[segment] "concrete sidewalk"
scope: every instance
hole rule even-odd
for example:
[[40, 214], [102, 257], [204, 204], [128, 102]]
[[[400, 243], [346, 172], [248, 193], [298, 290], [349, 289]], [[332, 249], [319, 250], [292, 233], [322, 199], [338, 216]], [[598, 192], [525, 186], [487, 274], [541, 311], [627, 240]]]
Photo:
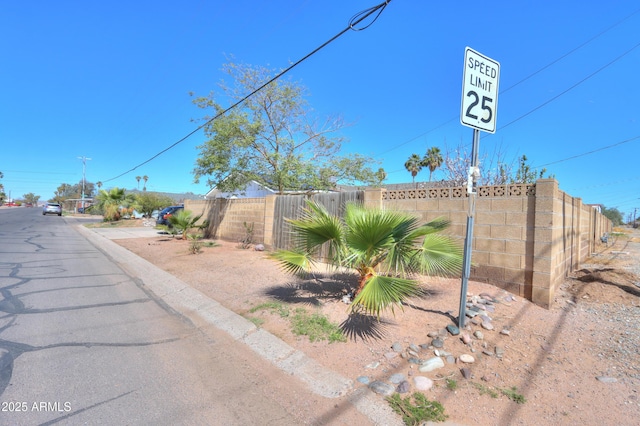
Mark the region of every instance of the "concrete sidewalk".
[[109, 240], [120, 239], [155, 237], [169, 234], [163, 231], [161, 231], [150, 226], [151, 227], [129, 227], [107, 228], [88, 228], [82, 227]]
[[98, 248], [107, 254], [130, 275], [138, 279], [159, 298], [171, 308], [187, 318], [196, 326], [212, 325], [225, 332], [234, 339], [245, 344], [256, 353], [289, 375], [297, 378], [305, 383], [312, 392], [327, 398], [334, 398], [346, 396], [350, 403], [371, 420], [372, 424], [390, 426], [404, 424], [401, 420], [381, 398], [365, 387], [354, 389], [353, 381], [327, 369], [314, 360], [263, 329], [258, 328], [251, 322], [198, 291], [192, 288], [187, 284], [110, 240], [116, 239], [159, 236], [162, 232], [151, 227], [137, 228], [89, 228], [78, 226], [79, 232]]

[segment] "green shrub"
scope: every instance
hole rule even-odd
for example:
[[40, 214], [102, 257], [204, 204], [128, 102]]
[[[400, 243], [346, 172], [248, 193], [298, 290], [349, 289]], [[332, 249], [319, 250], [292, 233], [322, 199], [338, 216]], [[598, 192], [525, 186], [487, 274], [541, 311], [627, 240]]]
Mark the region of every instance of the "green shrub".
[[387, 399], [392, 409], [398, 414], [402, 416], [403, 420], [406, 425], [417, 426], [429, 421], [444, 422], [448, 416], [444, 414], [444, 408], [438, 401], [429, 401], [424, 394], [416, 392], [411, 396], [403, 399], [397, 392]]
[[346, 337], [338, 325], [332, 323], [324, 316], [317, 313], [310, 315], [303, 309], [297, 309], [296, 313], [292, 319], [292, 332], [297, 335], [303, 335], [307, 336], [311, 342], [322, 340], [327, 340], [331, 343], [338, 342], [346, 342]]
[[[253, 313], [263, 310], [268, 310], [270, 313], [279, 315], [282, 318], [289, 318], [292, 328], [293, 334], [307, 336], [311, 342], [325, 340], [330, 343], [339, 342], [346, 342], [347, 339], [343, 332], [338, 325], [332, 323], [324, 316], [320, 314], [309, 314], [305, 309], [301, 308], [296, 309], [292, 317], [290, 307], [280, 302], [265, 302], [250, 309], [248, 313]], [[255, 321], [250, 318], [251, 321]]]

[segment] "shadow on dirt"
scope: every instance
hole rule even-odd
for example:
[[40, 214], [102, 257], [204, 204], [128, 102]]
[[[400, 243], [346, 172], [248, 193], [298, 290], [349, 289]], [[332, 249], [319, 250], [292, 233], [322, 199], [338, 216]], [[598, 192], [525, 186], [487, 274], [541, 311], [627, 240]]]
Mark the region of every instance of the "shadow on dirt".
[[[353, 274], [342, 274], [314, 274], [304, 279], [300, 279], [283, 285], [273, 286], [264, 290], [263, 294], [277, 301], [292, 304], [303, 304], [318, 307], [328, 301], [343, 301], [347, 304], [358, 284], [357, 276]], [[383, 339], [387, 336], [386, 329], [395, 324], [387, 319], [355, 311], [349, 314], [346, 320], [342, 322], [339, 326], [347, 338], [354, 341], [359, 339], [365, 341]], [[451, 313], [424, 308], [418, 305], [420, 301], [436, 297], [441, 294], [441, 291], [422, 287], [418, 295], [404, 305], [396, 307], [393, 311], [401, 311], [405, 309], [412, 309], [444, 316], [455, 323], [456, 319]]]
[[295, 304], [306, 304], [314, 306], [320, 306], [324, 300], [341, 299], [350, 293], [357, 283], [356, 276], [349, 274], [334, 274], [330, 275], [322, 274], [315, 274], [305, 279], [300, 279], [283, 285], [273, 286], [268, 288], [264, 291], [264, 295], [268, 296], [278, 301]]
[[382, 340], [387, 334], [386, 329], [393, 324], [383, 319], [379, 319], [374, 316], [357, 313], [349, 315], [347, 319], [339, 325], [342, 331], [349, 340], [357, 341], [359, 339], [363, 341], [376, 340]]
[[596, 282], [617, 287], [622, 290], [636, 297], [640, 297], [640, 288], [634, 283], [638, 282], [638, 277], [631, 273], [613, 268], [589, 269], [585, 268], [575, 272], [575, 279], [585, 283], [591, 283]]

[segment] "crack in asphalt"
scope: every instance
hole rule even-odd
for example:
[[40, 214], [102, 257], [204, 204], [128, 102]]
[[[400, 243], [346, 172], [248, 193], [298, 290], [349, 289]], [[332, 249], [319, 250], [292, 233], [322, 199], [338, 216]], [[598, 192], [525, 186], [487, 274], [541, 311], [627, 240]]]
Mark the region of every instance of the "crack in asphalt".
[[[34, 276], [26, 277], [22, 274], [31, 270], [43, 268], [47, 268], [47, 275], [66, 272], [66, 270], [55, 263], [43, 264], [35, 261], [22, 263], [8, 262], [0, 262], [0, 273], [9, 271], [4, 277], [0, 276], [0, 283], [8, 279], [18, 281], [0, 287], [0, 311], [7, 315], [0, 316], [0, 320], [10, 320], [0, 327], [0, 335], [17, 325], [17, 320], [20, 315], [39, 314], [128, 305], [156, 301], [151, 297], [140, 298], [119, 302], [110, 302], [50, 308], [27, 308], [21, 298], [34, 294], [79, 289], [114, 287], [126, 282], [126, 280], [112, 284], [91, 286], [72, 286], [25, 292], [18, 295], [14, 294], [16, 290], [29, 284]], [[100, 347], [141, 347], [165, 344], [180, 341], [184, 337], [173, 337], [159, 340], [143, 342], [101, 342], [79, 341], [63, 342], [46, 345], [36, 346], [14, 341], [0, 339], [0, 395], [3, 394], [10, 382], [13, 375], [14, 361], [22, 354], [64, 347], [83, 347], [87, 348]], [[102, 404], [111, 401], [107, 400], [51, 421], [46, 424], [52, 424], [91, 408]], [[66, 278], [84, 278], [83, 274]], [[129, 392], [112, 399], [116, 399], [131, 393]], [[39, 281], [47, 278], [36, 277]], [[104, 274], [104, 276], [113, 276], [113, 274]], [[28, 263], [37, 264], [37, 266], [32, 266]], [[134, 284], [140, 285], [133, 279]]]

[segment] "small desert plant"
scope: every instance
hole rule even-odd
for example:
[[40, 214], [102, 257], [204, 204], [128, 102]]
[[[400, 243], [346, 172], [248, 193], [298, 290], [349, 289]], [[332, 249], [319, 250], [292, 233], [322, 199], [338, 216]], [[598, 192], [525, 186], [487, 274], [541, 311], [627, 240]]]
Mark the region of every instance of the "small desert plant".
[[416, 392], [410, 397], [402, 398], [397, 392], [386, 399], [394, 411], [402, 416], [403, 420], [406, 425], [419, 425], [429, 421], [444, 422], [448, 416], [444, 414], [444, 408], [438, 401], [429, 401], [424, 394]]
[[265, 320], [261, 318], [249, 317], [248, 320], [252, 322], [256, 327], [260, 327], [263, 325], [264, 321]]
[[450, 378], [446, 379], [446, 385], [447, 389], [453, 391], [457, 389], [458, 385], [457, 381], [453, 379], [448, 379]]
[[254, 307], [250, 309], [249, 313], [254, 313], [258, 311], [264, 310], [268, 310], [272, 313], [278, 313], [280, 317], [284, 318], [289, 316], [290, 310], [288, 306], [282, 303], [278, 302], [265, 302]]
[[526, 402], [526, 398], [521, 394], [517, 393], [517, 389], [514, 385], [513, 387], [506, 389], [501, 389], [502, 394], [506, 396], [511, 400], [519, 404], [523, 404]]
[[474, 382], [470, 383], [480, 392], [480, 395], [488, 395], [492, 398], [496, 398], [500, 395], [494, 390], [489, 387], [486, 386], [481, 383], [472, 383]]
[[203, 237], [202, 236], [198, 234], [187, 234], [187, 238], [189, 239], [189, 252], [192, 254], [197, 254], [201, 252], [202, 251], [203, 243], [203, 242], [199, 240]]
[[331, 343], [338, 342], [346, 342], [346, 337], [338, 325], [332, 323], [324, 316], [318, 313], [310, 315], [306, 310], [299, 308], [292, 319], [293, 333], [297, 335], [306, 335], [311, 342], [323, 340], [327, 340]]
[[188, 231], [194, 228], [199, 228], [197, 223], [202, 216], [202, 214], [192, 217], [192, 212], [185, 210], [181, 210], [173, 215], [169, 216], [169, 221], [172, 228], [175, 228], [178, 233], [181, 234], [183, 239], [187, 239], [186, 238]]
[[253, 243], [254, 223], [248, 224], [246, 223], [248, 222], [243, 222], [243, 225], [245, 229], [245, 234], [241, 240], [240, 239], [238, 247], [243, 249], [247, 249], [250, 248]]
[[[292, 328], [292, 332], [296, 335], [303, 335], [308, 337], [311, 342], [326, 340], [330, 343], [339, 342], [346, 342], [346, 337], [338, 325], [332, 323], [324, 316], [320, 314], [310, 314], [303, 308], [296, 309], [292, 317], [289, 305], [278, 302], [264, 302], [250, 309], [248, 313], [254, 313], [258, 311], [266, 310], [273, 314], [277, 314], [282, 318], [289, 318]], [[252, 317], [251, 321], [257, 324]]]
[[499, 397], [499, 394], [493, 389], [482, 384], [472, 382], [472, 385], [479, 391], [480, 395], [484, 395], [486, 394], [495, 399]]
[[[290, 311], [289, 306], [286, 305], [280, 302], [264, 302], [250, 309], [248, 313], [254, 313], [260, 311], [266, 310], [273, 314], [278, 314], [281, 318], [285, 318], [289, 317]], [[265, 321], [263, 318], [250, 317], [246, 317], [255, 325], [260, 328]]]
[[478, 383], [470, 383], [479, 391], [481, 395], [487, 394], [492, 398], [498, 398], [500, 394], [504, 395], [511, 400], [519, 404], [523, 404], [526, 402], [526, 398], [521, 394], [517, 393], [517, 388], [514, 386], [510, 388], [494, 388]]

